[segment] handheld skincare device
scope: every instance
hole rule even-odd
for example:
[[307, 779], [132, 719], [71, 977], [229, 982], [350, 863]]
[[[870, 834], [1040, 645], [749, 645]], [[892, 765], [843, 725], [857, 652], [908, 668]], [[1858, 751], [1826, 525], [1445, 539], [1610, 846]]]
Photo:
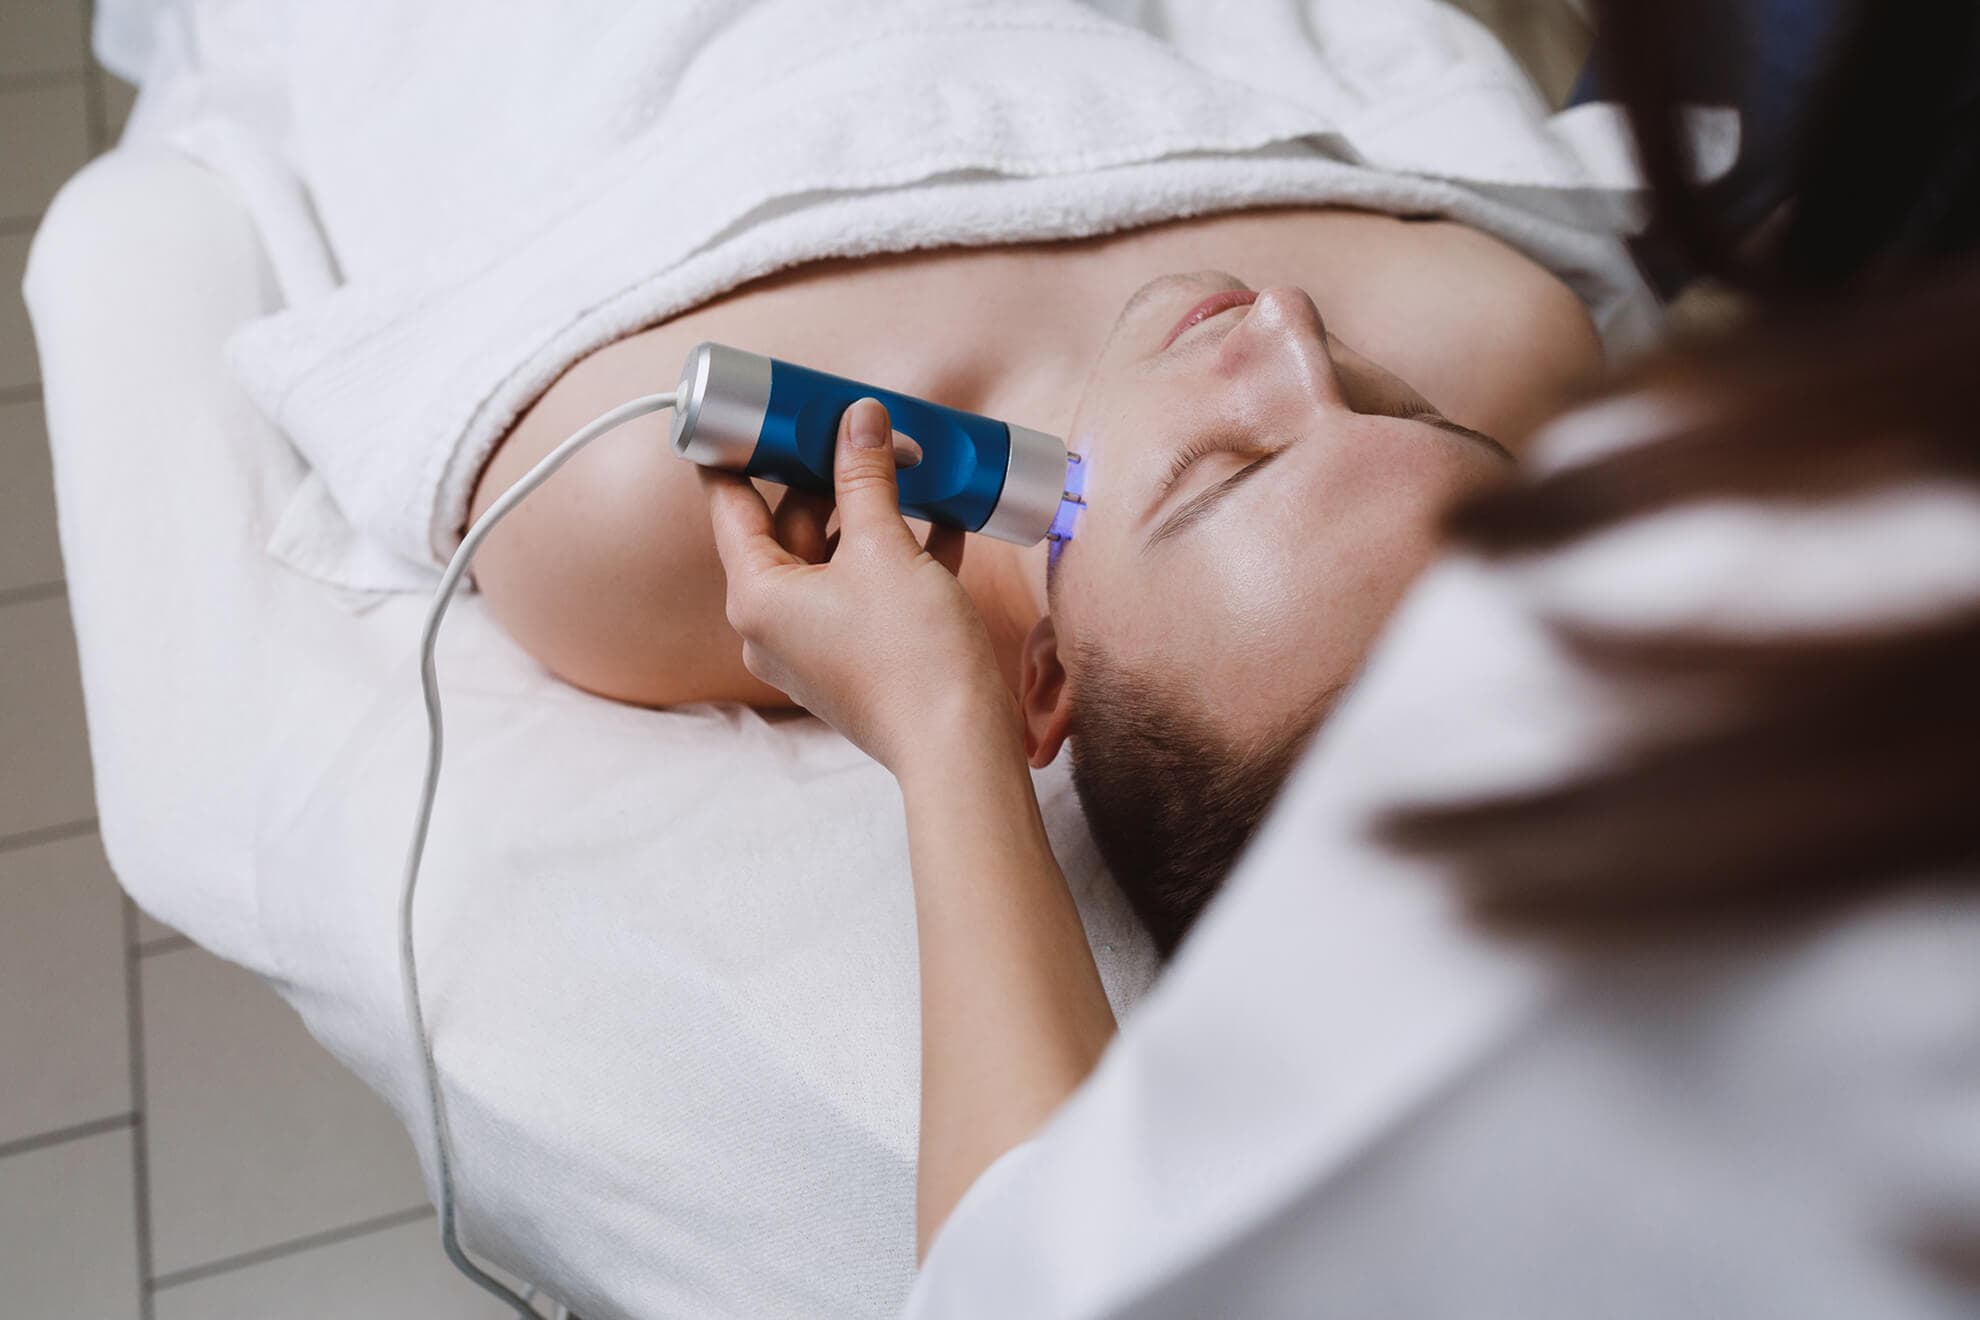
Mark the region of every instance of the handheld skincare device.
[[835, 443], [841, 416], [857, 399], [873, 397], [887, 408], [895, 432], [912, 438], [921, 449], [921, 461], [898, 472], [902, 514], [1027, 546], [1050, 536], [1058, 544], [1070, 533], [1071, 520], [1061, 516], [1062, 503], [1084, 503], [1067, 471], [1080, 462], [1059, 439], [1033, 430], [719, 344], [703, 343], [690, 353], [677, 388], [671, 439], [675, 452], [693, 462], [823, 494], [832, 493]]

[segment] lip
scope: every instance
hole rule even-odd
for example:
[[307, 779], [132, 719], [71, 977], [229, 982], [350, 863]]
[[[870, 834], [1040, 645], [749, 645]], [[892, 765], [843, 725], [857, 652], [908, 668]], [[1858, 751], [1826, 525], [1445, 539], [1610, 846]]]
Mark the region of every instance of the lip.
[[1203, 299], [1190, 308], [1168, 333], [1158, 351], [1166, 350], [1188, 329], [1224, 311], [1254, 303], [1258, 296], [1257, 292], [1246, 289], [1220, 291]]

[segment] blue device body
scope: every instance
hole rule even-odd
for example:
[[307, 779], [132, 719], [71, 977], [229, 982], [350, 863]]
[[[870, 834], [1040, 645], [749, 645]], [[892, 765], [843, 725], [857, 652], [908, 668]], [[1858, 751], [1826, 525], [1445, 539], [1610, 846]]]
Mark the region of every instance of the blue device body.
[[915, 466], [898, 471], [900, 508], [905, 515], [977, 532], [987, 523], [1002, 494], [1012, 440], [1006, 423], [774, 359], [768, 413], [746, 474], [790, 486], [829, 494], [833, 488], [833, 458], [841, 417], [860, 398], [875, 398], [885, 407], [895, 431], [913, 438], [923, 456]]
[[893, 429], [919, 445], [921, 460], [898, 472], [900, 508], [907, 516], [1028, 545], [1058, 533], [1053, 529], [1067, 495], [1068, 452], [1062, 441], [1043, 433], [847, 378], [717, 344], [701, 344], [690, 355], [678, 386], [672, 441], [676, 452], [695, 462], [829, 496], [838, 429], [845, 411], [860, 398], [875, 398], [886, 408]]

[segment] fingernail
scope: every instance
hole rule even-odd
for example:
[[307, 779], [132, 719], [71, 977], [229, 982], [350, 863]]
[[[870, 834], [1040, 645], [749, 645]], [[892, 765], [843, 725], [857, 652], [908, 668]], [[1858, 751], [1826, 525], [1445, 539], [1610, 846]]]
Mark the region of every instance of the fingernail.
[[855, 448], [879, 448], [890, 440], [890, 425], [884, 408], [875, 400], [863, 400], [855, 403], [848, 413], [849, 442]]

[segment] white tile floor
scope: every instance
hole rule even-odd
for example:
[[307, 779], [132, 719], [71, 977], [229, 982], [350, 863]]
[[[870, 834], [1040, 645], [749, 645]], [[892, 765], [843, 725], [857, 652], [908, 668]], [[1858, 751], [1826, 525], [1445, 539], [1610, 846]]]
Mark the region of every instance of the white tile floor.
[[0, 1314], [82, 1320], [343, 1320], [353, 1316], [478, 1320], [507, 1314], [454, 1275], [439, 1253], [409, 1141], [384, 1106], [315, 1044], [292, 1012], [252, 976], [208, 955], [135, 910], [118, 890], [97, 838], [81, 697], [56, 532], [36, 361], [17, 289], [37, 218], [63, 180], [112, 139], [129, 105], [129, 90], [87, 65], [86, 0], [0, 0]]

